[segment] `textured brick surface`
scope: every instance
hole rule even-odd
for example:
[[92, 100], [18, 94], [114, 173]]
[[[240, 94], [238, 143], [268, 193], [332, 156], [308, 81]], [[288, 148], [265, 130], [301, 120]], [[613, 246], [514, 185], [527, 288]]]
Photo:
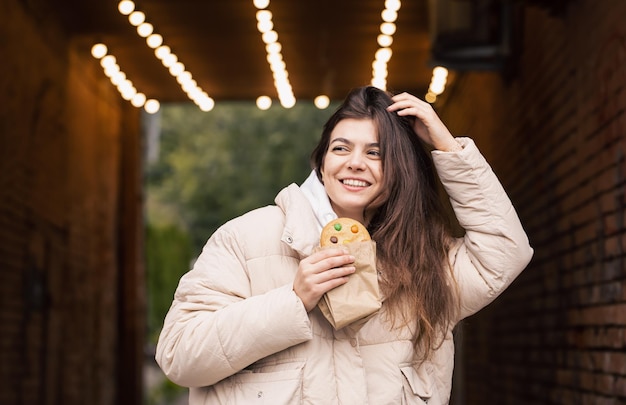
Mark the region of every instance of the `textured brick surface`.
[[475, 138], [507, 189], [522, 219], [536, 252], [530, 266], [495, 303], [463, 323], [459, 372], [466, 376], [458, 403], [545, 404], [620, 404], [626, 402], [626, 270], [625, 266], [626, 228], [624, 218], [626, 203], [626, 69], [626, 1], [600, 1], [573, 1], [564, 14], [552, 15], [537, 7], [524, 9], [523, 44], [515, 77], [509, 82], [492, 73], [465, 73], [457, 75], [449, 95], [438, 108], [456, 133], [466, 133]]
[[141, 231], [140, 168], [139, 115], [135, 109], [124, 104], [89, 54], [89, 45], [69, 40], [44, 8], [46, 2], [23, 2], [10, 0], [0, 3], [0, 53], [3, 61], [0, 70], [0, 271], [0, 404], [118, 404], [123, 397], [131, 403], [140, 403], [141, 387], [140, 372], [143, 324], [143, 290], [140, 239]]

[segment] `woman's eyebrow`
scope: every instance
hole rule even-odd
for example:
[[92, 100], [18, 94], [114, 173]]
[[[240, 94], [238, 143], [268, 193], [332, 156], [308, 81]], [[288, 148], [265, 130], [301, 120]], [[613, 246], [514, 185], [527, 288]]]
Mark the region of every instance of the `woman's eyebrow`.
[[332, 139], [330, 143], [333, 143], [338, 142], [352, 145], [354, 143], [345, 138], [340, 137]]
[[[339, 137], [331, 140], [331, 144], [336, 142], [343, 143], [350, 145], [352, 145], [355, 143], [345, 138]], [[380, 144], [377, 142], [372, 142], [374, 143], [369, 143], [365, 145], [368, 147], [380, 147]]]

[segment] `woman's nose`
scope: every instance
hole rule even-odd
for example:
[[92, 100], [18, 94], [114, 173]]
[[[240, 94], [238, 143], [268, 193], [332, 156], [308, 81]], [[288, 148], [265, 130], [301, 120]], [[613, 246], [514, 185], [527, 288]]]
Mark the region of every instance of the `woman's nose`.
[[348, 163], [349, 167], [354, 170], [363, 170], [365, 167], [365, 161], [362, 155], [358, 153], [352, 153], [350, 156]]

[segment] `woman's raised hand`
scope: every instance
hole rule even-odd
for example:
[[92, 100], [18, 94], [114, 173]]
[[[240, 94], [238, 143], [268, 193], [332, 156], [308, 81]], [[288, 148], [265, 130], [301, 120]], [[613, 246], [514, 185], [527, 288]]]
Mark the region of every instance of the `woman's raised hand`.
[[413, 126], [416, 134], [425, 142], [438, 150], [445, 151], [460, 151], [462, 148], [435, 112], [430, 104], [410, 94], [405, 92], [392, 97], [393, 103], [386, 109], [391, 112], [395, 112], [400, 116], [411, 116], [415, 118]]
[[348, 280], [348, 276], [355, 272], [354, 262], [355, 258], [346, 250], [334, 248], [332, 249], [324, 249], [314, 253], [300, 262], [293, 285], [293, 290], [302, 301], [307, 311], [311, 311], [318, 303], [324, 293], [340, 285], [345, 284]]

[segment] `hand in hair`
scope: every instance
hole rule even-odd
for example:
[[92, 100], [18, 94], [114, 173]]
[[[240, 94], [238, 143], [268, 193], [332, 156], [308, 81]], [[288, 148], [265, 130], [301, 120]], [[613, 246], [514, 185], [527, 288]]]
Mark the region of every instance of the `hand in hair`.
[[394, 103], [387, 108], [388, 111], [395, 112], [400, 116], [411, 116], [415, 118], [413, 126], [415, 133], [425, 142], [438, 150], [445, 151], [460, 151], [462, 148], [433, 109], [431, 105], [420, 99], [412, 95], [405, 92], [391, 97]]

